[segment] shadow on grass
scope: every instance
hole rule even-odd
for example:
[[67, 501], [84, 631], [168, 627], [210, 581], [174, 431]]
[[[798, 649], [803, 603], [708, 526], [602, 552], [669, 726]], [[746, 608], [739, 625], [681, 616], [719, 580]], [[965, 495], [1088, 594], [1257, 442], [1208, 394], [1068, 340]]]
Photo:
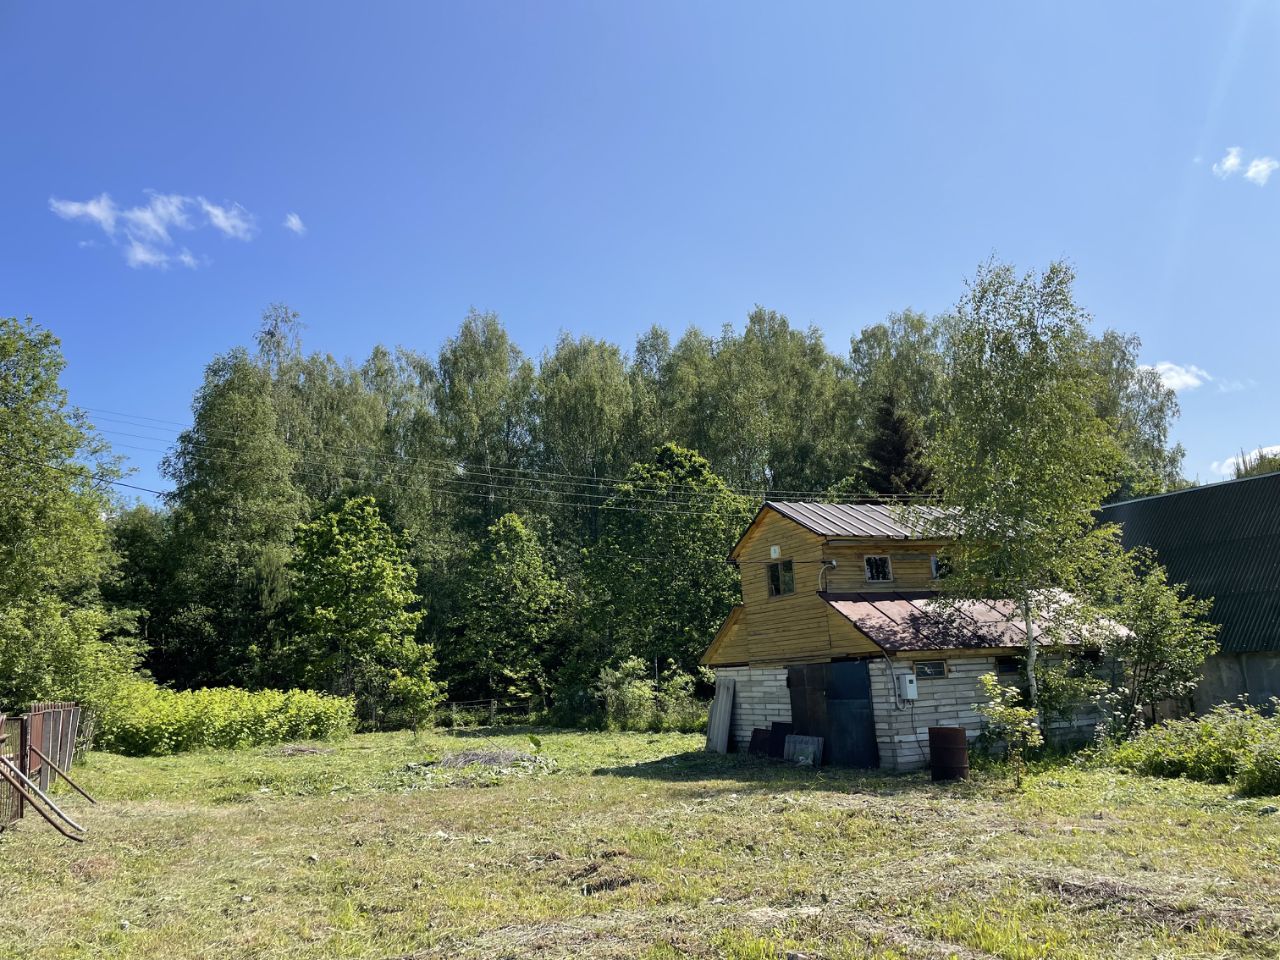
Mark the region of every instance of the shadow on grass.
[[689, 751], [652, 761], [594, 769], [593, 775], [701, 784], [700, 793], [706, 793], [706, 784], [722, 782], [723, 788], [711, 788], [717, 792], [817, 790], [885, 795], [924, 791], [944, 795], [956, 792], [973, 792], [982, 788], [972, 781], [934, 784], [926, 772], [892, 774], [875, 770], [830, 767], [820, 768], [803, 767], [783, 761], [740, 754], [719, 755], [700, 751]]

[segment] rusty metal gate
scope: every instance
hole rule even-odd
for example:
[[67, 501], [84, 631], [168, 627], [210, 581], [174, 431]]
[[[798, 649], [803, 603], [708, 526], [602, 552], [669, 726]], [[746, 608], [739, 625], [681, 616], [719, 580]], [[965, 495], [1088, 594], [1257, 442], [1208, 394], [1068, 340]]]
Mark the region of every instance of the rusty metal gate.
[[[32, 704], [27, 714], [17, 717], [7, 717], [0, 712], [0, 785], [0, 831], [23, 817], [28, 806], [35, 804], [35, 811], [65, 834], [65, 829], [49, 817], [50, 810], [66, 823], [83, 832], [78, 824], [66, 817], [45, 793], [59, 777], [92, 802], [92, 798], [70, 779], [69, 771], [76, 754], [80, 715], [79, 705], [69, 702], [42, 702]], [[37, 800], [47, 805], [49, 810], [42, 809]]]

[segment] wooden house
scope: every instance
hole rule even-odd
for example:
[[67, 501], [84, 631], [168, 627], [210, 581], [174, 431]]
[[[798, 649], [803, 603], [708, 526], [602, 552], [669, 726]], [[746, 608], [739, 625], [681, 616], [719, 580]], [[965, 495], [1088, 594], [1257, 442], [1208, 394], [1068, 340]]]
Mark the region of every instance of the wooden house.
[[[824, 737], [824, 762], [904, 771], [928, 764], [928, 727], [961, 726], [974, 738], [982, 728], [973, 704], [983, 701], [979, 677], [993, 671], [1005, 682], [1019, 681], [1027, 635], [1007, 603], [969, 602], [946, 612], [935, 602], [947, 541], [923, 534], [926, 507], [899, 508], [885, 505], [766, 502], [729, 555], [741, 572], [743, 601], [731, 611], [702, 660], [718, 677], [734, 680], [729, 743], [746, 751], [755, 730], [774, 727], [797, 734]], [[1062, 735], [1090, 726], [1095, 718], [1083, 717], [1058, 732]]]

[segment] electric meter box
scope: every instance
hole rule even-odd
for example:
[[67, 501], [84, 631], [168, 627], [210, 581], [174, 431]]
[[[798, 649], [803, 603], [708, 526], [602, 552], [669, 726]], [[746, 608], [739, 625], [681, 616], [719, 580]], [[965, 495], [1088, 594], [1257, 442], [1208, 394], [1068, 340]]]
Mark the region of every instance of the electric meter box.
[[909, 701], [914, 701], [918, 699], [917, 680], [914, 674], [909, 674], [901, 673], [896, 675], [897, 691], [897, 695], [900, 700]]

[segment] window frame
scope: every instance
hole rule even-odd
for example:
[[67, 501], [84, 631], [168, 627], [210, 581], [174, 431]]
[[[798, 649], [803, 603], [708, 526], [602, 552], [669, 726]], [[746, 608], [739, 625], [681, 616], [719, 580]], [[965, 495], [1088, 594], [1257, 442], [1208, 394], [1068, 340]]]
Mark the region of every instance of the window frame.
[[[796, 591], [795, 586], [795, 579], [794, 564], [792, 559], [788, 558], [769, 562], [766, 566], [766, 587], [768, 599], [775, 599], [794, 595]], [[778, 589], [775, 593], [773, 573], [776, 568], [778, 575]], [[788, 590], [787, 583], [788, 579], [790, 581]]]
[[943, 568], [949, 565], [945, 558], [936, 553], [930, 554], [931, 575], [930, 579], [933, 581], [938, 581], [945, 578], [946, 573]]
[[1000, 655], [995, 657], [995, 672], [998, 677], [1003, 676], [1022, 675], [1024, 671], [1022, 659], [1015, 655]]
[[[949, 661], [946, 659], [931, 659], [929, 660], [917, 660], [912, 662], [913, 666], [913, 672], [918, 682], [922, 680], [945, 679], [949, 678]], [[942, 664], [942, 674], [928, 674], [922, 675], [920, 672], [920, 666], [924, 664]]]
[[[870, 583], [890, 583], [894, 581], [893, 570], [891, 556], [888, 554], [868, 554], [863, 555], [864, 565], [864, 572], [865, 582]], [[885, 562], [886, 571], [888, 575], [885, 579], [877, 578], [873, 579], [871, 576], [870, 562], [874, 559], [883, 559]]]

